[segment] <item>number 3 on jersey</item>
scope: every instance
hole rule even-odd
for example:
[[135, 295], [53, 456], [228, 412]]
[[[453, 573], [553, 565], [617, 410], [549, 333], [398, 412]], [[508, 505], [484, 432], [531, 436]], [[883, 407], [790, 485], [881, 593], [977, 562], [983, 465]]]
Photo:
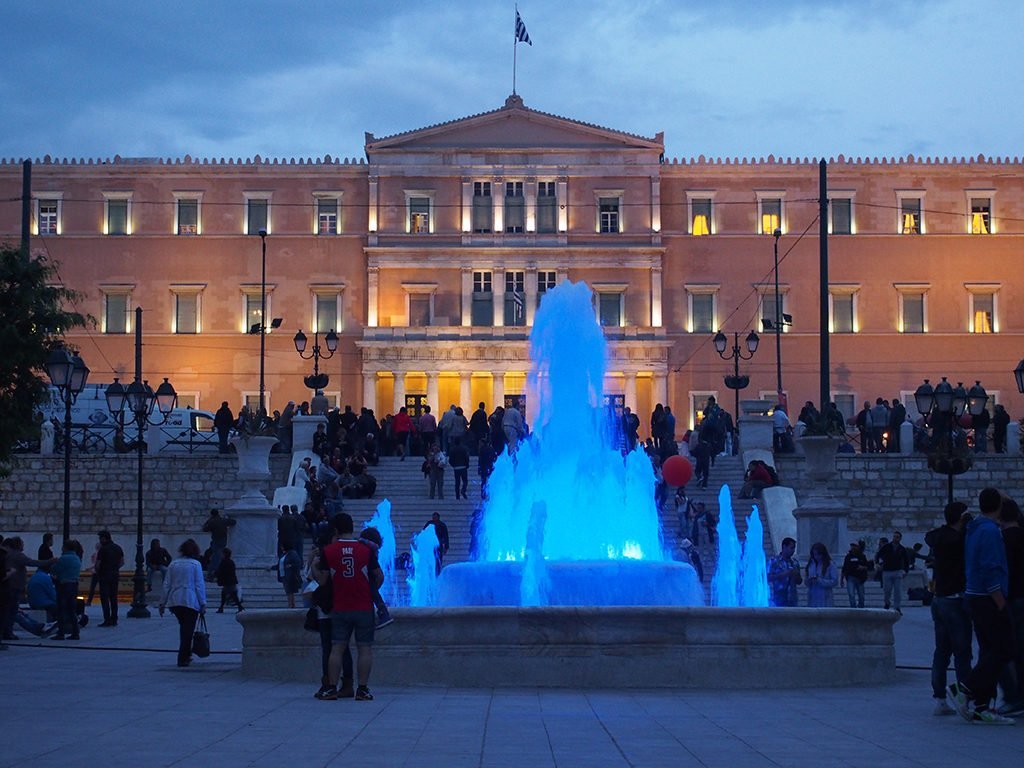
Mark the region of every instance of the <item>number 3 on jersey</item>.
[[343, 578], [353, 578], [355, 574], [355, 558], [350, 556], [344, 556], [341, 558], [342, 570], [341, 574]]

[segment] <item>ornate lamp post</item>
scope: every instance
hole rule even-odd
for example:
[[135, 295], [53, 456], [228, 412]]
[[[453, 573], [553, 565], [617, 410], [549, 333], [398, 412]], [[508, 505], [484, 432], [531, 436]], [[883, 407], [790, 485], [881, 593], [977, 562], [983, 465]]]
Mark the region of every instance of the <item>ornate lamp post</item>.
[[261, 421], [266, 419], [267, 414], [265, 398], [265, 357], [266, 335], [266, 245], [267, 229], [260, 229], [258, 233], [261, 240], [261, 303], [260, 326], [259, 393], [259, 408], [258, 419]]
[[929, 468], [935, 472], [947, 476], [947, 502], [952, 503], [954, 496], [954, 476], [965, 473], [971, 468], [973, 459], [962, 438], [958, 440], [959, 419], [966, 412], [973, 416], [979, 416], [984, 409], [989, 397], [978, 380], [969, 392], [959, 382], [955, 390], [943, 376], [941, 382], [933, 388], [928, 379], [915, 391], [915, 401], [918, 411], [924, 416], [926, 425], [933, 429], [931, 451], [928, 457]]
[[49, 354], [45, 366], [52, 385], [57, 388], [61, 399], [65, 406], [64, 431], [63, 439], [64, 453], [63, 479], [64, 483], [63, 514], [63, 526], [62, 533], [64, 542], [70, 539], [70, 486], [71, 436], [71, 407], [86, 385], [90, 370], [77, 354], [72, 354], [64, 348], [54, 350]]
[[[137, 498], [136, 565], [133, 581], [133, 599], [132, 606], [127, 615], [134, 618], [147, 618], [151, 615], [146, 606], [146, 588], [144, 571], [143, 536], [143, 469], [145, 448], [144, 439], [145, 428], [149, 425], [158, 426], [164, 423], [177, 402], [177, 394], [166, 377], [154, 393], [148, 383], [137, 378], [125, 389], [116, 377], [105, 393], [108, 408], [120, 422], [125, 415], [130, 415], [137, 426], [137, 437], [135, 446], [137, 451]], [[154, 408], [160, 413], [159, 419], [154, 418]]]
[[334, 355], [338, 345], [338, 337], [333, 328], [329, 330], [324, 339], [327, 352], [323, 353], [320, 346], [318, 332], [314, 333], [313, 345], [309, 355], [305, 354], [308, 342], [308, 338], [300, 329], [293, 339], [296, 350], [302, 359], [307, 360], [312, 359], [314, 363], [313, 375], [304, 377], [304, 382], [307, 387], [315, 391], [325, 389], [329, 381], [329, 375], [319, 373], [319, 361], [329, 359]]
[[[756, 352], [759, 344], [759, 337], [753, 329], [746, 337], [745, 342], [748, 354], [744, 355], [740, 345], [738, 332], [734, 332], [734, 343], [730, 353], [726, 355], [727, 337], [721, 330], [716, 334], [713, 341], [716, 351], [723, 360], [732, 360], [734, 364], [734, 370], [733, 375], [724, 377], [725, 386], [734, 391], [734, 422], [738, 428], [739, 420], [739, 391], [746, 388], [749, 384], [749, 376], [739, 376], [739, 360], [750, 360]], [[738, 449], [734, 441], [734, 452]]]

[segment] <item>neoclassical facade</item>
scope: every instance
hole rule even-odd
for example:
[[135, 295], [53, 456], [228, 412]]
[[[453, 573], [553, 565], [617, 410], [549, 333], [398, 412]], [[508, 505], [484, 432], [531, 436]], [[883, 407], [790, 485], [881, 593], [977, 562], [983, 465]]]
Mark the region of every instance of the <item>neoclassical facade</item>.
[[[366, 405], [381, 416], [400, 407], [494, 406], [518, 397], [528, 413], [528, 335], [543, 294], [563, 280], [584, 281], [594, 290], [594, 311], [610, 342], [606, 397], [647, 414], [660, 401], [691, 415], [710, 393], [731, 402], [722, 377], [732, 371], [710, 344], [714, 331], [761, 333], [762, 346], [742, 370], [752, 381], [743, 398], [775, 397], [778, 377], [791, 402], [818, 398], [818, 167], [813, 159], [665, 159], [663, 135], [638, 136], [530, 109], [515, 95], [493, 111], [387, 137], [366, 134], [363, 159], [41, 159], [32, 166], [32, 250], [59, 262], [61, 281], [82, 293], [80, 309], [96, 318], [96, 326], [73, 337], [99, 383], [133, 370], [133, 309], [142, 306], [146, 376], [169, 376], [185, 403], [204, 408], [254, 399], [258, 391], [259, 339], [247, 331], [261, 324], [261, 229], [266, 230], [266, 321], [283, 320], [266, 338], [266, 388], [271, 410], [310, 397], [301, 380], [312, 368], [294, 352], [294, 332], [339, 333], [338, 351], [320, 365], [331, 377], [327, 395], [339, 404]], [[864, 399], [901, 397], [907, 402], [923, 378], [981, 383], [1016, 415], [1021, 409], [1011, 372], [1022, 355], [1021, 257], [1024, 252], [1024, 173], [1018, 159], [847, 159], [829, 161], [829, 316], [832, 396], [851, 415]], [[19, 237], [22, 164], [11, 159], [0, 166], [0, 235], [13, 244]], [[790, 320], [779, 330], [781, 356], [762, 320], [775, 317], [776, 304]]]

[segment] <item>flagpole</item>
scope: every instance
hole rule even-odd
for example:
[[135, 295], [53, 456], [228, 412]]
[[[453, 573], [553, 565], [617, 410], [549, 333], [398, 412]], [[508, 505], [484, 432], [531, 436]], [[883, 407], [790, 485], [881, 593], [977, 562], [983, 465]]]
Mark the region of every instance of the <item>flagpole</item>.
[[516, 95], [516, 79], [517, 57], [517, 51], [518, 35], [517, 31], [518, 13], [518, 8], [516, 3], [515, 8], [515, 15], [513, 28], [514, 30], [514, 44], [513, 67], [513, 82], [512, 95]]

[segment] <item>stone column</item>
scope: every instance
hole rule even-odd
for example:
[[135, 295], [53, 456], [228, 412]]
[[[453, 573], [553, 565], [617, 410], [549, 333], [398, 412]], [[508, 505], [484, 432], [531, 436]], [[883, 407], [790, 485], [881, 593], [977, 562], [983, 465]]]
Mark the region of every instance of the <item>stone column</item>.
[[660, 200], [661, 180], [659, 176], [652, 176], [650, 180], [651, 186], [651, 230], [655, 233], [659, 233], [661, 229], [661, 215]]
[[536, 218], [537, 194], [537, 181], [536, 177], [528, 177], [525, 181], [524, 187], [525, 205], [525, 231], [528, 233], [535, 233], [537, 229]]
[[651, 292], [650, 296], [651, 302], [651, 323], [652, 327], [661, 327], [663, 323], [662, 312], [662, 268], [658, 266], [651, 268], [650, 275], [651, 287], [650, 285]]
[[393, 412], [397, 414], [402, 407], [405, 407], [406, 385], [406, 375], [404, 371], [395, 371], [393, 374], [394, 378], [393, 395]]
[[376, 413], [376, 390], [377, 376], [376, 372], [364, 372], [362, 375], [363, 384], [362, 407], [374, 410]]
[[534, 323], [534, 319], [537, 302], [538, 288], [538, 276], [536, 267], [528, 267], [526, 271], [525, 280], [525, 318], [526, 326], [532, 327]]
[[637, 410], [637, 372], [627, 371], [624, 374], [624, 386], [625, 406], [629, 407], [635, 414]]
[[556, 183], [556, 202], [558, 206], [557, 217], [557, 232], [562, 233], [567, 232], [568, 226], [568, 207], [567, 180], [563, 179], [559, 179]]
[[493, 232], [499, 234], [504, 232], [504, 200], [505, 196], [504, 183], [502, 177], [495, 177], [492, 182], [492, 218]]
[[493, 319], [494, 327], [504, 327], [505, 269], [493, 269], [492, 274]]
[[505, 388], [505, 371], [495, 371], [492, 373], [493, 383], [493, 401], [491, 411], [498, 406], [504, 406]]
[[653, 373], [653, 389], [652, 394], [655, 404], [660, 403], [663, 405], [672, 405], [668, 402], [667, 373]]
[[379, 324], [378, 309], [379, 303], [379, 267], [368, 267], [367, 274], [367, 292], [368, 310], [367, 323], [368, 327], [377, 327]]
[[439, 389], [439, 371], [428, 371], [426, 374], [427, 385], [426, 386], [426, 392], [427, 404], [431, 406], [432, 410], [438, 418], [440, 414]]
[[465, 414], [472, 413], [473, 409], [471, 399], [471, 373], [463, 371], [460, 375], [460, 387], [459, 404], [463, 409]]
[[472, 208], [473, 186], [472, 181], [462, 181], [462, 200], [461, 223], [461, 231], [464, 233], [472, 233]]
[[368, 203], [368, 231], [371, 233], [376, 233], [378, 228], [378, 177], [370, 177], [368, 185], [369, 190]]
[[467, 266], [461, 269], [461, 326], [468, 327], [472, 325], [472, 302], [473, 280], [473, 270]]

